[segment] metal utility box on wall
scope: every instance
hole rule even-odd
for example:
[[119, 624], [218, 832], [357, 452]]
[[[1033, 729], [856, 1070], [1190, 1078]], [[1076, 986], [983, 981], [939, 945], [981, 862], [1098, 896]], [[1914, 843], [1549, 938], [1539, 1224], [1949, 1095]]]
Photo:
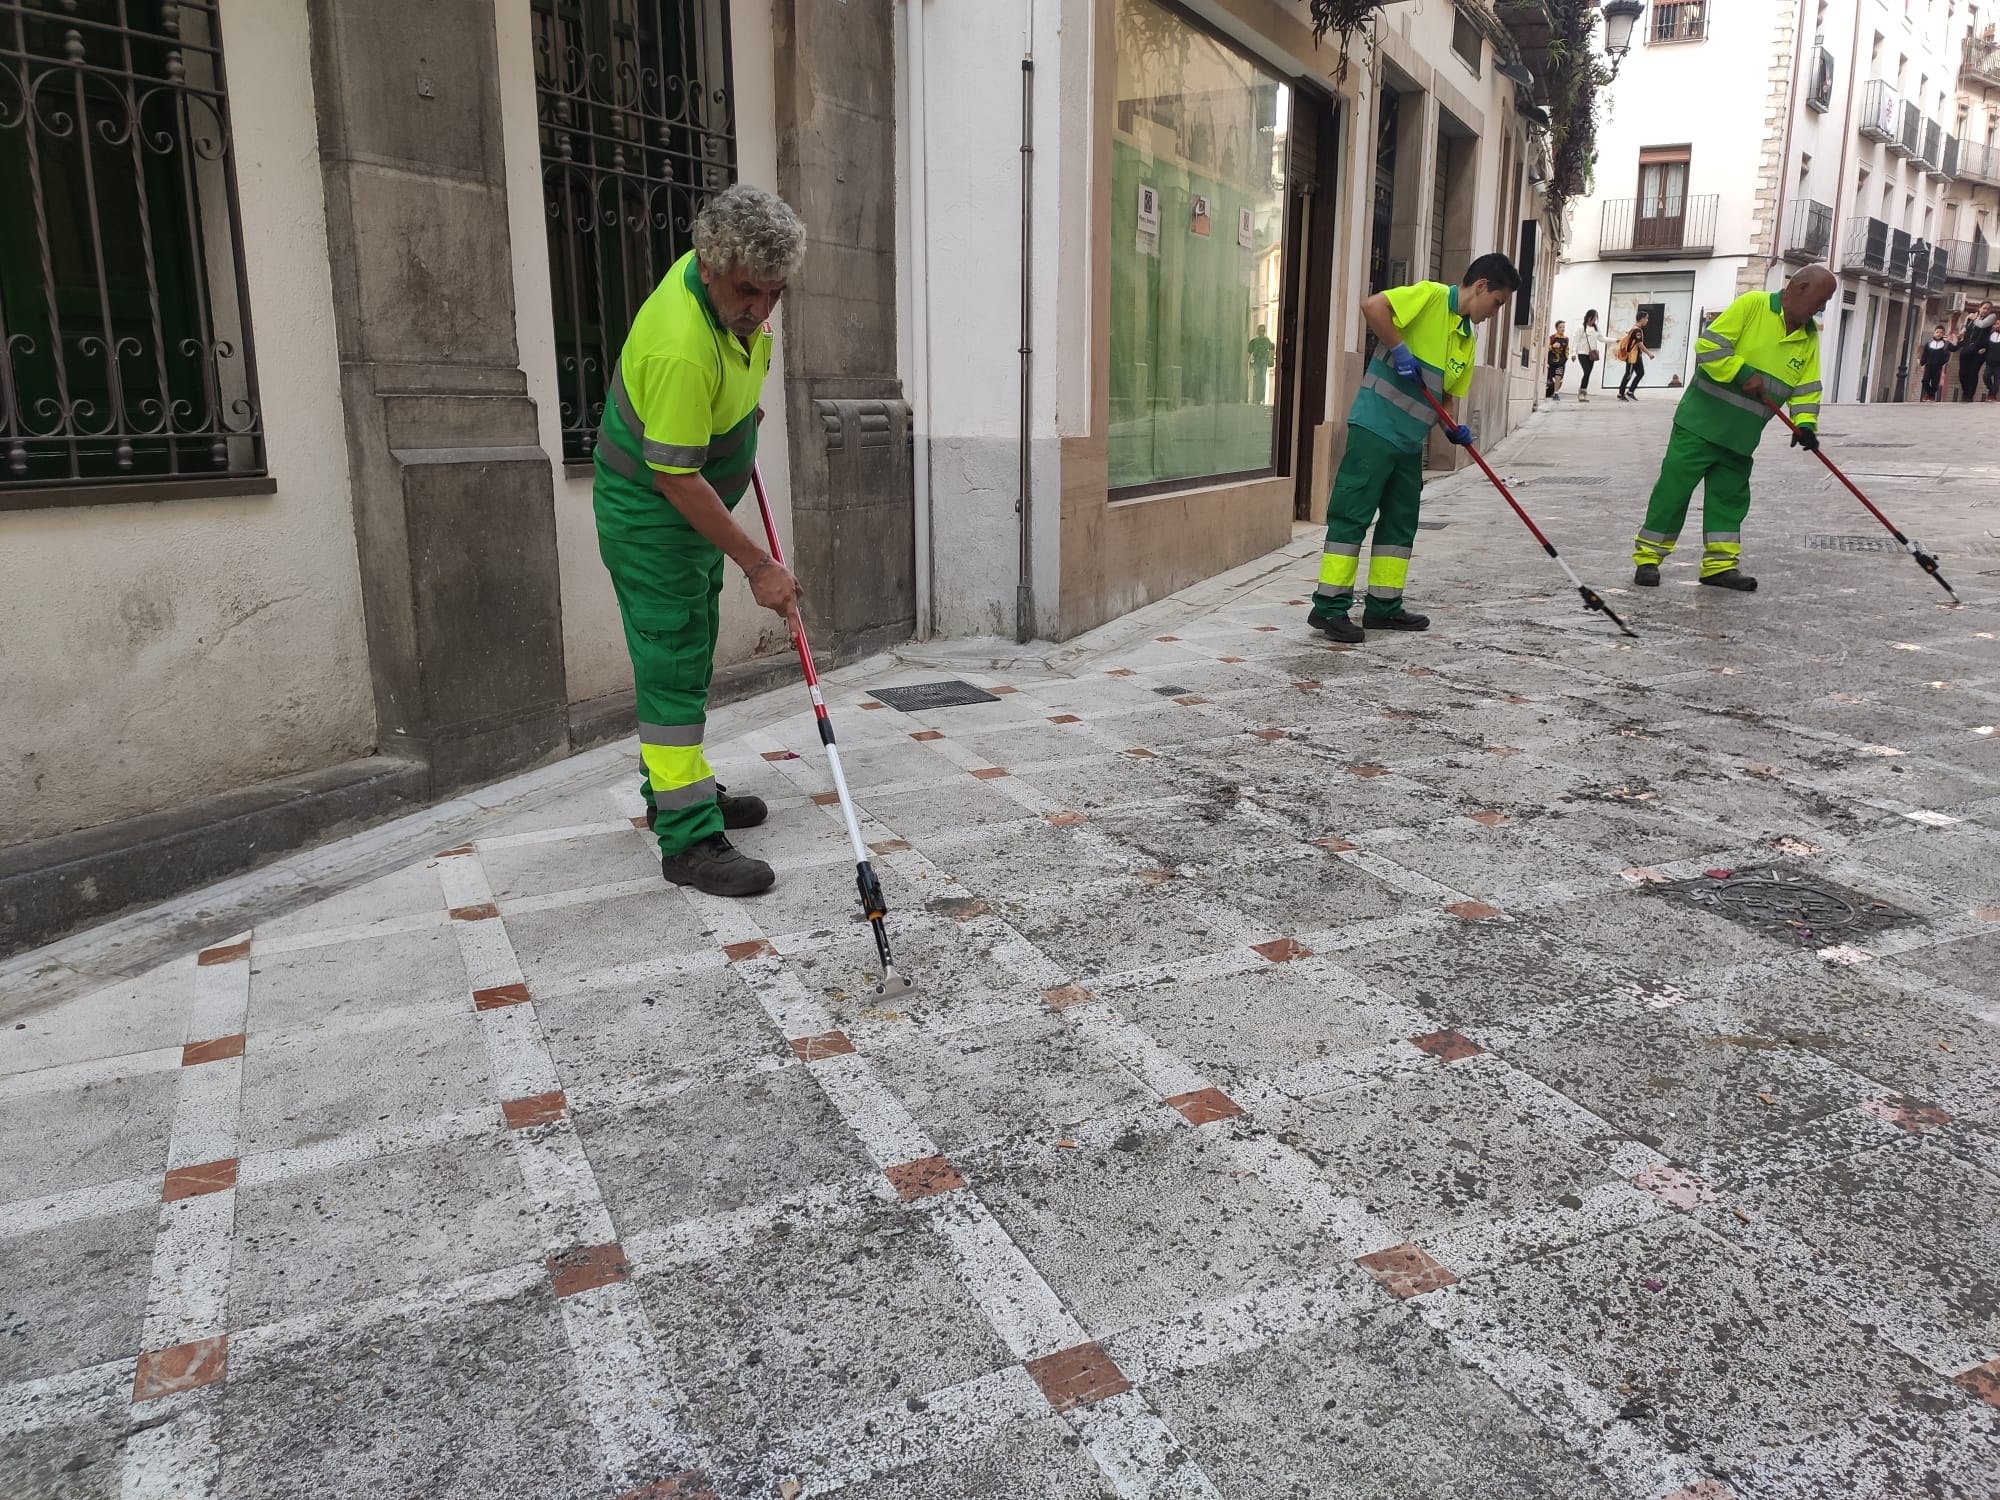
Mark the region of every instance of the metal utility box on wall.
[[914, 540], [912, 448], [909, 405], [897, 399], [813, 399], [815, 426], [806, 427], [794, 447], [792, 466], [792, 515], [809, 627], [845, 641], [886, 634], [902, 640], [914, 629]]

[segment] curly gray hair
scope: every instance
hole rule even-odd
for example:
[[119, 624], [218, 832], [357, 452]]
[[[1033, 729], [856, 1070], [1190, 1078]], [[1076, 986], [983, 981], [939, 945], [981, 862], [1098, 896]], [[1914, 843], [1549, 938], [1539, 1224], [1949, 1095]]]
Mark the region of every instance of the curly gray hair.
[[699, 213], [693, 225], [693, 245], [703, 264], [713, 272], [741, 271], [760, 281], [790, 280], [802, 263], [806, 247], [806, 228], [793, 209], [774, 194], [749, 184], [737, 183], [710, 200]]

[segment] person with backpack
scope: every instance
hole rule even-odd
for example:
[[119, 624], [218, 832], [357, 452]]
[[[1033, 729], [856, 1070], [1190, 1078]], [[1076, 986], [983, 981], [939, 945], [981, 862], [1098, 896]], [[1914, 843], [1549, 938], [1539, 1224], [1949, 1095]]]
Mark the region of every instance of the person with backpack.
[[1645, 373], [1644, 357], [1647, 346], [1646, 337], [1649, 330], [1651, 313], [1642, 311], [1633, 327], [1622, 336], [1615, 350], [1615, 356], [1627, 366], [1618, 391], [1618, 400], [1636, 400], [1636, 393]]
[[1578, 396], [1580, 402], [1587, 401], [1593, 371], [1602, 354], [1604, 343], [1599, 327], [1597, 310], [1588, 310], [1585, 315], [1578, 339], [1578, 361], [1582, 373]]

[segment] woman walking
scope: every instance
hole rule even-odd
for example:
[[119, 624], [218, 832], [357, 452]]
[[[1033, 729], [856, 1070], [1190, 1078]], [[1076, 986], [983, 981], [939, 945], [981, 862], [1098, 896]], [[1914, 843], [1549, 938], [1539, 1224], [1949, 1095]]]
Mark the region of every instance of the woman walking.
[[1590, 310], [1586, 313], [1578, 339], [1578, 361], [1582, 373], [1578, 401], [1587, 401], [1592, 372], [1602, 353], [1603, 341], [1599, 328], [1597, 310]]
[[1635, 324], [1620, 340], [1615, 351], [1616, 357], [1627, 366], [1618, 391], [1618, 400], [1636, 400], [1636, 393], [1645, 372], [1644, 357], [1650, 313], [1641, 311]]
[[1564, 379], [1571, 346], [1567, 336], [1565, 322], [1558, 320], [1553, 333], [1549, 339], [1547, 351], [1547, 376], [1545, 395], [1549, 399], [1558, 399], [1560, 388]]
[[1974, 402], [1981, 371], [1985, 362], [1987, 338], [1997, 321], [1992, 301], [1985, 301], [1980, 304], [1977, 316], [1968, 318], [1960, 330], [1959, 341], [1959, 380], [1962, 402]]

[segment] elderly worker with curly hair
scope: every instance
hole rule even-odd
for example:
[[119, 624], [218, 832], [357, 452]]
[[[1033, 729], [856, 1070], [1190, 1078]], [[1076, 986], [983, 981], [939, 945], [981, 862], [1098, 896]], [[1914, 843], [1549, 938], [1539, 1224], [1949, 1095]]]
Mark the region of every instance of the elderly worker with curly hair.
[[614, 583], [634, 672], [648, 825], [657, 835], [666, 880], [732, 898], [757, 894], [775, 883], [771, 866], [734, 848], [724, 832], [763, 823], [768, 809], [757, 797], [728, 795], [717, 783], [704, 751], [705, 707], [712, 674], [725, 560], [743, 570], [756, 603], [784, 615], [800, 597], [798, 580], [733, 519], [731, 511], [749, 488], [758, 439], [759, 402], [773, 343], [768, 319], [804, 257], [806, 229], [790, 207], [764, 190], [739, 183], [712, 199], [695, 220], [692, 251], [677, 261], [639, 310], [612, 375], [595, 454], [594, 506], [602, 557]]

